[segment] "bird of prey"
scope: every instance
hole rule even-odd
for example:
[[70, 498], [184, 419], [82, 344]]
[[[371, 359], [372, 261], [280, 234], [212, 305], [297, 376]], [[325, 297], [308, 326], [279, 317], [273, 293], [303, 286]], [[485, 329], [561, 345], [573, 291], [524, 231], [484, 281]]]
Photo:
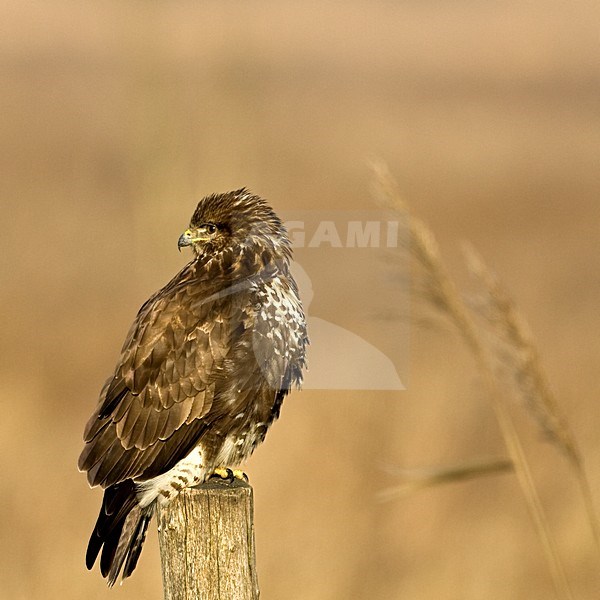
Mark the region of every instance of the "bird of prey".
[[125, 340], [116, 368], [103, 387], [97, 407], [84, 429], [85, 446], [79, 459], [79, 470], [85, 471], [90, 485], [104, 488], [102, 507], [88, 545], [85, 564], [91, 569], [100, 553], [100, 571], [111, 587], [121, 574], [124, 580], [135, 568], [156, 503], [167, 503], [184, 488], [206, 481], [217, 468], [239, 465], [262, 442], [270, 425], [278, 417], [283, 400], [293, 386], [300, 387], [308, 342], [304, 315], [295, 281], [288, 270], [292, 250], [284, 226], [265, 200], [243, 189], [202, 198], [195, 210], [188, 229], [179, 237], [178, 247], [191, 246], [194, 258], [168, 283], [142, 305]]

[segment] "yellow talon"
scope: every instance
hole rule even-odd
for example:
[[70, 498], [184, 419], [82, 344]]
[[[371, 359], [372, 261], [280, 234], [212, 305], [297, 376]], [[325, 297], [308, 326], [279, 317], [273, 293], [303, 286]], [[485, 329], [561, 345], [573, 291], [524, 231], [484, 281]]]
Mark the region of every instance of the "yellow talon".
[[243, 471], [239, 469], [237, 469], [232, 471], [235, 478], [245, 482], [249, 481], [248, 475]]
[[221, 478], [222, 479], [230, 479], [232, 476], [232, 470], [224, 467], [219, 467], [215, 469], [211, 475], [212, 476], [216, 476]]
[[233, 481], [234, 478], [248, 483], [248, 477], [243, 471], [238, 469], [234, 470], [226, 467], [219, 467], [214, 469], [213, 474], [212, 472], [211, 477], [218, 477], [224, 480]]

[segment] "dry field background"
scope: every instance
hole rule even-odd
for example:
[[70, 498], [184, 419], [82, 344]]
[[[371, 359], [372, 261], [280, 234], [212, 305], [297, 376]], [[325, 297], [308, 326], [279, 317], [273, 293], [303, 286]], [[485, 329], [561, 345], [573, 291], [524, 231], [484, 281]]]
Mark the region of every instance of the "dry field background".
[[[415, 209], [434, 229], [453, 272], [463, 281], [458, 244], [464, 238], [474, 243], [506, 283], [531, 324], [554, 389], [580, 442], [594, 495], [600, 502], [599, 379], [600, 216], [598, 2], [264, 2], [51, 2], [3, 3], [0, 41], [2, 185], [0, 391], [0, 596], [11, 599], [162, 598], [156, 535], [150, 537], [137, 572], [123, 587], [107, 591], [98, 573], [84, 571], [84, 550], [101, 498], [76, 471], [82, 429], [138, 306], [184, 263], [174, 244], [200, 195], [247, 185], [281, 209], [371, 207], [368, 157], [384, 157]], [[376, 504], [375, 493], [396, 481], [379, 468], [384, 461], [408, 468], [445, 464], [504, 452], [497, 427], [471, 360], [451, 330], [412, 327], [410, 390], [401, 394], [309, 391], [289, 397], [280, 420], [247, 466], [255, 489], [259, 575], [264, 599], [547, 599], [553, 596], [547, 566], [514, 477], [507, 474], [433, 488], [388, 504]], [[599, 565], [572, 474], [555, 448], [543, 443], [526, 416], [517, 413], [536, 479], [577, 599], [600, 597]]]

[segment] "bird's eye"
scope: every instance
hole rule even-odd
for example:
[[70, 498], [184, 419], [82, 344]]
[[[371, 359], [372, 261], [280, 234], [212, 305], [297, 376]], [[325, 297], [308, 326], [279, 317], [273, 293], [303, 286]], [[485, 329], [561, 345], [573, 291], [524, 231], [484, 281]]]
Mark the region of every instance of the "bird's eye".
[[216, 225], [211, 223], [208, 223], [204, 225], [204, 227], [208, 233], [212, 235], [212, 234], [216, 233], [217, 229], [217, 227]]

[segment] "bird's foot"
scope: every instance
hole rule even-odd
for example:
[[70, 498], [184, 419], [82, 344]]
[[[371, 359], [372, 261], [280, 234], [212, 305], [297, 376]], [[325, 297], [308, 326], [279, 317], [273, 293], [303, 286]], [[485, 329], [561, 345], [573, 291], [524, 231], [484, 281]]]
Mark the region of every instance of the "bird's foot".
[[209, 479], [216, 478], [232, 483], [236, 479], [246, 482], [250, 481], [246, 473], [239, 469], [232, 470], [232, 469], [225, 467], [219, 467], [214, 469], [213, 473], [210, 475]]

